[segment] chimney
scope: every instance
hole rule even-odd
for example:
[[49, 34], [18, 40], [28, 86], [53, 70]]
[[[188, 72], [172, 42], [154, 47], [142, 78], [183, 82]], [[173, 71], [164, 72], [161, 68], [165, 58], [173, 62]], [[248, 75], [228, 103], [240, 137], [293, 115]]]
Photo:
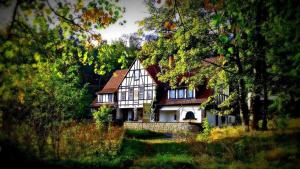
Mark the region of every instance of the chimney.
[[169, 55], [168, 59], [169, 63], [168, 61], [169, 67], [170, 68], [172, 68], [174, 63], [174, 56], [173, 55]]

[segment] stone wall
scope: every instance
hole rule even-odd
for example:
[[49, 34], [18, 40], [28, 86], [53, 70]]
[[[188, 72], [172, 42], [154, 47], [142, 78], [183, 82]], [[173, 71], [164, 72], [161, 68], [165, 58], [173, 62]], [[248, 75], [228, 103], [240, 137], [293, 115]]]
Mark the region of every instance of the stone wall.
[[192, 124], [181, 122], [147, 122], [149, 123], [143, 122], [124, 122], [124, 127], [125, 129], [140, 130], [149, 130], [159, 132], [175, 133], [179, 132], [190, 131], [194, 132], [199, 131], [199, 126]]

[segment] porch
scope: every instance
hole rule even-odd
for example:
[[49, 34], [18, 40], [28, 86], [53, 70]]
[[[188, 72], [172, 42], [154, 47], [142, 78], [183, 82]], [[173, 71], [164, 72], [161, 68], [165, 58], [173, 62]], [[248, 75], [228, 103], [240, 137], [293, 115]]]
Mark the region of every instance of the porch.
[[201, 123], [203, 120], [204, 114], [204, 110], [200, 109], [199, 110], [199, 106], [162, 106], [159, 110], [159, 117], [158, 121], [161, 122], [179, 122], [184, 123], [182, 122], [189, 123], [187, 122], [194, 123]]

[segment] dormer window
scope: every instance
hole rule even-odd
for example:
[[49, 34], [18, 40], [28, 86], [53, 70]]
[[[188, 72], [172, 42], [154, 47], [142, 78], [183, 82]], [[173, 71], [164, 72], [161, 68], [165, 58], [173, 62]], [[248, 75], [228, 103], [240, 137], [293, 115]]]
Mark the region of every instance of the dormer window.
[[176, 97], [176, 95], [175, 92], [176, 94], [175, 90], [169, 90], [169, 99], [175, 99]]
[[135, 80], [139, 80], [140, 76], [140, 70], [135, 70], [134, 73], [134, 78]]
[[99, 103], [103, 102], [103, 96], [102, 95], [98, 95], [98, 102], [101, 102]]
[[187, 98], [194, 98], [194, 90], [187, 90]]
[[98, 97], [98, 102], [101, 103], [109, 103], [113, 102], [113, 94], [109, 93], [110, 94], [99, 94]]
[[113, 102], [113, 94], [108, 94], [108, 102]]
[[190, 90], [186, 88], [182, 88], [180, 89], [172, 89], [168, 90], [168, 99], [184, 99], [189, 98], [187, 99], [195, 98], [194, 89]]
[[178, 98], [185, 98], [185, 91], [184, 93], [185, 89], [180, 89], [176, 91], [178, 91]]

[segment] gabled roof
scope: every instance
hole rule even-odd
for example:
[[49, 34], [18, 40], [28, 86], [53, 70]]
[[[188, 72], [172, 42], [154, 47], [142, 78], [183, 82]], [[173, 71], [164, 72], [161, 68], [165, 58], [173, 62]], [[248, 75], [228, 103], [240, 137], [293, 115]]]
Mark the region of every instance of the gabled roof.
[[[97, 92], [100, 93], [112, 93], [117, 92], [118, 88], [127, 74], [129, 70], [130, 69], [125, 69], [121, 70], [116, 70], [113, 74], [109, 81], [106, 84], [101, 91]], [[151, 65], [144, 69], [149, 73], [149, 74], [156, 84], [160, 84], [163, 83], [159, 81], [157, 75], [160, 71], [160, 67], [157, 65]], [[220, 55], [219, 57], [215, 57], [203, 59], [206, 60], [201, 62], [205, 63], [203, 64], [209, 64], [205, 61], [211, 62], [216, 62], [219, 58], [220, 60]], [[184, 76], [191, 76], [195, 75], [191, 72], [189, 73], [182, 75]], [[131, 69], [132, 65], [137, 61], [135, 60], [130, 67]], [[140, 59], [139, 61], [141, 62]]]
[[128, 71], [128, 69], [124, 69], [122, 70], [116, 70], [113, 74], [110, 79], [102, 89], [102, 90], [97, 93], [101, 93], [99, 94], [103, 93], [112, 93], [117, 92], [118, 88], [122, 82], [126, 75]]

